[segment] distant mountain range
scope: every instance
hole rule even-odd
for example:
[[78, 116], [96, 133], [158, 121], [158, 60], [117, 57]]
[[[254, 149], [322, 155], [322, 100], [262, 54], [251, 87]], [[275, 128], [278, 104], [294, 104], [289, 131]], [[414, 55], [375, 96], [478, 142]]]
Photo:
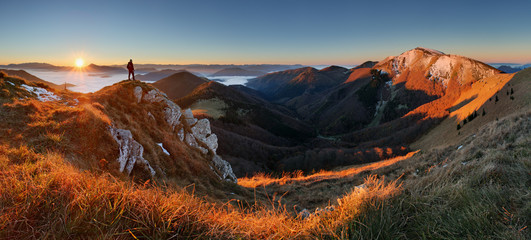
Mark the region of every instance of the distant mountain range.
[[[391, 56], [379, 62], [369, 61], [350, 69], [337, 66], [331, 66], [320, 70], [310, 67], [305, 67], [271, 73], [249, 80], [247, 86], [225, 86], [211, 82], [200, 85], [187, 95], [176, 100], [179, 105], [191, 107], [211, 120], [213, 125], [213, 130], [220, 138], [220, 154], [234, 166], [236, 174], [240, 176], [258, 171], [290, 171], [296, 169], [308, 170], [326, 168], [340, 165], [371, 161], [383, 156], [379, 149], [386, 148], [384, 155], [389, 156], [405, 152], [408, 146], [451, 114], [459, 114], [456, 106], [467, 105], [461, 112], [478, 110], [483, 102], [456, 102], [468, 93], [479, 97], [492, 96], [512, 75], [503, 74], [500, 70], [472, 59], [425, 48], [416, 48], [397, 56]], [[481, 79], [499, 78], [500, 83], [492, 79], [488, 89], [480, 84]], [[334, 156], [324, 162], [320, 155]]]
[[265, 73], [267, 72], [252, 70], [246, 70], [238, 67], [234, 67], [232, 68], [228, 68], [218, 71], [211, 75], [212, 76], [259, 76], [267, 74]]

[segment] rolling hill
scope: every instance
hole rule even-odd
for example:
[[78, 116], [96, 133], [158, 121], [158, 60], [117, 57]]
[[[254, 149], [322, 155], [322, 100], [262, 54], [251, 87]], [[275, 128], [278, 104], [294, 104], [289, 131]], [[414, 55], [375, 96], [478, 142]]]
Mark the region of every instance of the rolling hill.
[[67, 83], [66, 84], [58, 85], [41, 79], [23, 70], [0, 69], [0, 71], [4, 71], [7, 75], [24, 79], [30, 82], [39, 83], [45, 84], [53, 88], [58, 89], [65, 89], [65, 87], [70, 87], [75, 85]]
[[183, 72], [178, 72], [171, 75], [167, 77], [163, 78], [152, 84], [154, 86], [159, 89], [163, 92], [167, 94], [170, 99], [177, 99], [185, 96], [189, 94], [196, 88], [202, 84], [203, 84], [209, 81], [205, 79], [198, 77], [191, 73], [186, 71], [181, 71]]
[[336, 66], [331, 66], [321, 70], [309, 67], [272, 73], [254, 79], [250, 79], [246, 85], [251, 88], [255, 89], [264, 93], [272, 100], [278, 102], [285, 102], [294, 97], [296, 97], [306, 93], [308, 94], [323, 91], [345, 81], [350, 73], [348, 69]]

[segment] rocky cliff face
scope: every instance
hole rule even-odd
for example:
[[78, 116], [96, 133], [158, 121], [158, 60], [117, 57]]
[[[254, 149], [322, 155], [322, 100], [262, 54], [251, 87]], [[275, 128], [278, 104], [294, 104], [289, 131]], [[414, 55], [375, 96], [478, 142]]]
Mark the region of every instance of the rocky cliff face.
[[[140, 104], [162, 104], [164, 108], [164, 119], [170, 128], [166, 130], [175, 133], [181, 141], [190, 147], [198, 150], [203, 154], [211, 158], [211, 168], [221, 179], [232, 182], [237, 182], [237, 179], [232, 170], [231, 165], [215, 153], [218, 147], [217, 136], [211, 130], [209, 119], [196, 119], [190, 109], [183, 110], [163, 93], [156, 89], [145, 89], [140, 86], [136, 86], [133, 91], [134, 99]], [[156, 174], [149, 162], [142, 157], [144, 149], [143, 146], [133, 139], [131, 132], [127, 130], [110, 127], [110, 132], [120, 147], [120, 154], [117, 160], [120, 164], [120, 171], [126, 171], [129, 175], [135, 166], [141, 166], [150, 172], [153, 177]]]

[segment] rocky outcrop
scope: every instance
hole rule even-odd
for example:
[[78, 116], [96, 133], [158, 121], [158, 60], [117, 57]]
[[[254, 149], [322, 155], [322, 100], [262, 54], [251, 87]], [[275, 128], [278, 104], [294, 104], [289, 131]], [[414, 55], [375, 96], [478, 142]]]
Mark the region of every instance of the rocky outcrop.
[[218, 139], [216, 135], [212, 133], [211, 135], [205, 138], [203, 142], [207, 145], [207, 147], [213, 151], [215, 154], [218, 147]]
[[[177, 130], [177, 134], [178, 138], [192, 148], [199, 150], [202, 154], [212, 156], [212, 165], [215, 167], [214, 171], [221, 179], [233, 182], [238, 182], [229, 163], [216, 154], [218, 146], [218, 139], [216, 135], [212, 133], [210, 123], [208, 119], [203, 119], [199, 120], [194, 117], [191, 109], [182, 110], [177, 104], [167, 98], [165, 94], [156, 89], [153, 89], [144, 94], [142, 87], [138, 86], [134, 90], [134, 95], [138, 103], [142, 102], [155, 103], [160, 103], [164, 104], [164, 113], [166, 121], [173, 131]], [[126, 146], [132, 145], [129, 147], [124, 147], [124, 151], [130, 151], [130, 147], [134, 147], [137, 154], [135, 157], [123, 157], [119, 158], [121, 165], [121, 172], [125, 168], [130, 173], [133, 167], [136, 162], [148, 162], [140, 156], [143, 154], [138, 155], [138, 152], [143, 152], [143, 147], [137, 142], [132, 139], [130, 131], [118, 129], [120, 133], [124, 135], [118, 138], [127, 138], [130, 143], [122, 143]], [[210, 151], [214, 154], [209, 154]]]
[[202, 120], [198, 120], [196, 124], [191, 128], [192, 134], [196, 137], [200, 139], [205, 139], [211, 132], [210, 124], [208, 119], [200, 119]]
[[134, 95], [137, 100], [137, 103], [141, 103], [140, 102], [142, 98], [142, 95], [143, 91], [141, 87], [140, 86], [136, 86], [138, 87], [135, 87], [134, 91]]
[[180, 124], [180, 118], [182, 114], [182, 111], [180, 107], [172, 101], [167, 98], [165, 94], [156, 89], [153, 89], [144, 94], [143, 93], [142, 87], [138, 86], [134, 88], [134, 94], [137, 99], [138, 104], [143, 100], [150, 103], [154, 103], [163, 102], [166, 106], [164, 109], [165, 119], [168, 124], [174, 131], [176, 126]]
[[111, 126], [109, 129], [111, 134], [119, 146], [119, 156], [117, 160], [120, 164], [120, 172], [125, 172], [129, 175], [132, 171], [135, 166], [140, 166], [150, 173], [152, 177], [156, 174], [153, 168], [152, 168], [147, 160], [143, 158], [144, 149], [142, 145], [133, 139], [131, 132], [127, 130], [115, 128]]
[[163, 101], [165, 99], [163, 94], [159, 91], [154, 89], [146, 93], [143, 97], [144, 100], [149, 102], [151, 103]]
[[193, 126], [197, 121], [197, 119], [195, 119], [191, 110], [192, 109], [187, 109], [183, 112], [184, 116], [184, 121], [186, 121], [186, 122], [189, 126]]
[[220, 156], [216, 155], [215, 154], [212, 160], [212, 161], [217, 169], [220, 173], [220, 178], [229, 181], [236, 183], [237, 183], [237, 179], [233, 172], [231, 165], [227, 161], [223, 160]]
[[182, 114], [179, 107], [175, 104], [175, 105], [170, 107], [166, 107], [164, 111], [165, 113], [165, 117], [166, 121], [170, 126], [173, 129], [171, 130], [175, 130], [175, 128], [180, 122], [179, 120]]

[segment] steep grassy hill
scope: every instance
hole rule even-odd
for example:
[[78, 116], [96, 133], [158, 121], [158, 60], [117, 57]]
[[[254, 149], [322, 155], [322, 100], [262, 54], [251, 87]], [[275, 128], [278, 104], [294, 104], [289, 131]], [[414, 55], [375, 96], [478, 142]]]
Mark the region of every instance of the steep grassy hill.
[[85, 94], [55, 91], [44, 85], [30, 83], [18, 78], [6, 77], [0, 79], [1, 99], [0, 145], [11, 148], [41, 155], [53, 154], [62, 156], [68, 163], [78, 168], [100, 174], [106, 172], [123, 179], [131, 178], [141, 182], [150, 181], [184, 187], [194, 183], [195, 190], [202, 195], [209, 193], [212, 198], [221, 198], [226, 197], [222, 189], [232, 189], [231, 185], [220, 180], [236, 181], [229, 164], [217, 155], [217, 137], [210, 132], [210, 123], [206, 120], [199, 121], [192, 116], [190, 111], [184, 111], [153, 87], [138, 81], [125, 81], [105, 88], [95, 93]]
[[193, 74], [186, 71], [175, 73], [167, 77], [163, 78], [152, 84], [154, 86], [166, 94], [170, 99], [177, 99], [185, 96], [189, 94], [196, 88], [200, 85], [209, 81], [205, 79], [198, 77]]

